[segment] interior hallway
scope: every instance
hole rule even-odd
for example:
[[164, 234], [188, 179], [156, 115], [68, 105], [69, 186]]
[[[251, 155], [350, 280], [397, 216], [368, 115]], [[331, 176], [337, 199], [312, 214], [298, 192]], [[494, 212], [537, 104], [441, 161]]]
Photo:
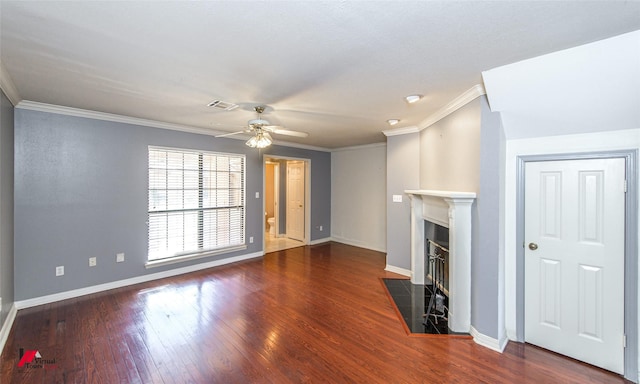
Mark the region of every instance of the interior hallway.
[[303, 246], [304, 244], [303, 242], [291, 239], [284, 237], [275, 237], [271, 235], [267, 230], [264, 235], [265, 241], [265, 246], [264, 250], [265, 254], [268, 253], [288, 249]]

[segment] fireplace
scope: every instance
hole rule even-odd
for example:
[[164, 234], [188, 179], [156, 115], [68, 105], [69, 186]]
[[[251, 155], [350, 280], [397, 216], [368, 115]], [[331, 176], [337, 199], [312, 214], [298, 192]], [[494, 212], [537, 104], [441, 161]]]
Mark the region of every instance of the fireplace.
[[445, 227], [429, 221], [425, 220], [424, 234], [425, 244], [425, 261], [426, 277], [429, 281], [428, 284], [434, 284], [438, 285], [440, 290], [448, 297], [449, 280], [448, 276], [449, 266], [449, 229]]
[[448, 292], [449, 296], [448, 315], [449, 328], [453, 331], [466, 333], [470, 332], [471, 302], [470, 282], [471, 276], [471, 207], [477, 194], [470, 192], [436, 191], [431, 190], [405, 190], [411, 199], [411, 284], [425, 284], [428, 269], [425, 263], [425, 220], [449, 229], [449, 241]]

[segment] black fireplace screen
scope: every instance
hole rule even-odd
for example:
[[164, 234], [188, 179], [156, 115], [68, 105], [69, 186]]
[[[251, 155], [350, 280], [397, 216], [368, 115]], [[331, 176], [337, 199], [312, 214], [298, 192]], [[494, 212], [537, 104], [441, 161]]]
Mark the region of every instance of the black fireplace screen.
[[427, 297], [427, 306], [425, 316], [425, 326], [430, 322], [436, 327], [439, 322], [448, 320], [449, 259], [448, 238], [448, 229], [434, 223], [427, 222], [425, 229], [425, 268], [426, 272], [425, 289]]

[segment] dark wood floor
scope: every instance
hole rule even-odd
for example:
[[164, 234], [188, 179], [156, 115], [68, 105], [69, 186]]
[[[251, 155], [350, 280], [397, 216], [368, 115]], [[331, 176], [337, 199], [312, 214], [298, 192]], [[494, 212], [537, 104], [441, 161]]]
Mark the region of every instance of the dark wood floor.
[[[335, 243], [328, 243], [268, 254], [263, 258], [109, 291], [19, 311], [2, 356], [1, 383], [406, 383], [624, 383], [622, 377], [528, 345], [510, 343], [505, 352], [500, 354], [475, 344], [471, 339], [407, 336], [379, 278], [400, 276], [384, 271], [385, 254]], [[19, 348], [39, 351], [44, 359], [55, 359], [55, 366], [48, 368], [18, 368]]]

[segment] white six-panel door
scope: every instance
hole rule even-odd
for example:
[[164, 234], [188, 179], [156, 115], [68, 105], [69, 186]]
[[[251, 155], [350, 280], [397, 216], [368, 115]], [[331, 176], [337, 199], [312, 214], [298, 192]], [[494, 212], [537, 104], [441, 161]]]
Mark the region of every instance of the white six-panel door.
[[621, 374], [624, 369], [624, 271], [625, 163], [623, 159], [580, 160], [531, 162], [526, 164], [525, 177], [525, 341]]
[[287, 233], [287, 237], [297, 240], [304, 241], [305, 233], [305, 178], [305, 161], [287, 161], [287, 195], [286, 199], [287, 203], [287, 216], [286, 221]]

